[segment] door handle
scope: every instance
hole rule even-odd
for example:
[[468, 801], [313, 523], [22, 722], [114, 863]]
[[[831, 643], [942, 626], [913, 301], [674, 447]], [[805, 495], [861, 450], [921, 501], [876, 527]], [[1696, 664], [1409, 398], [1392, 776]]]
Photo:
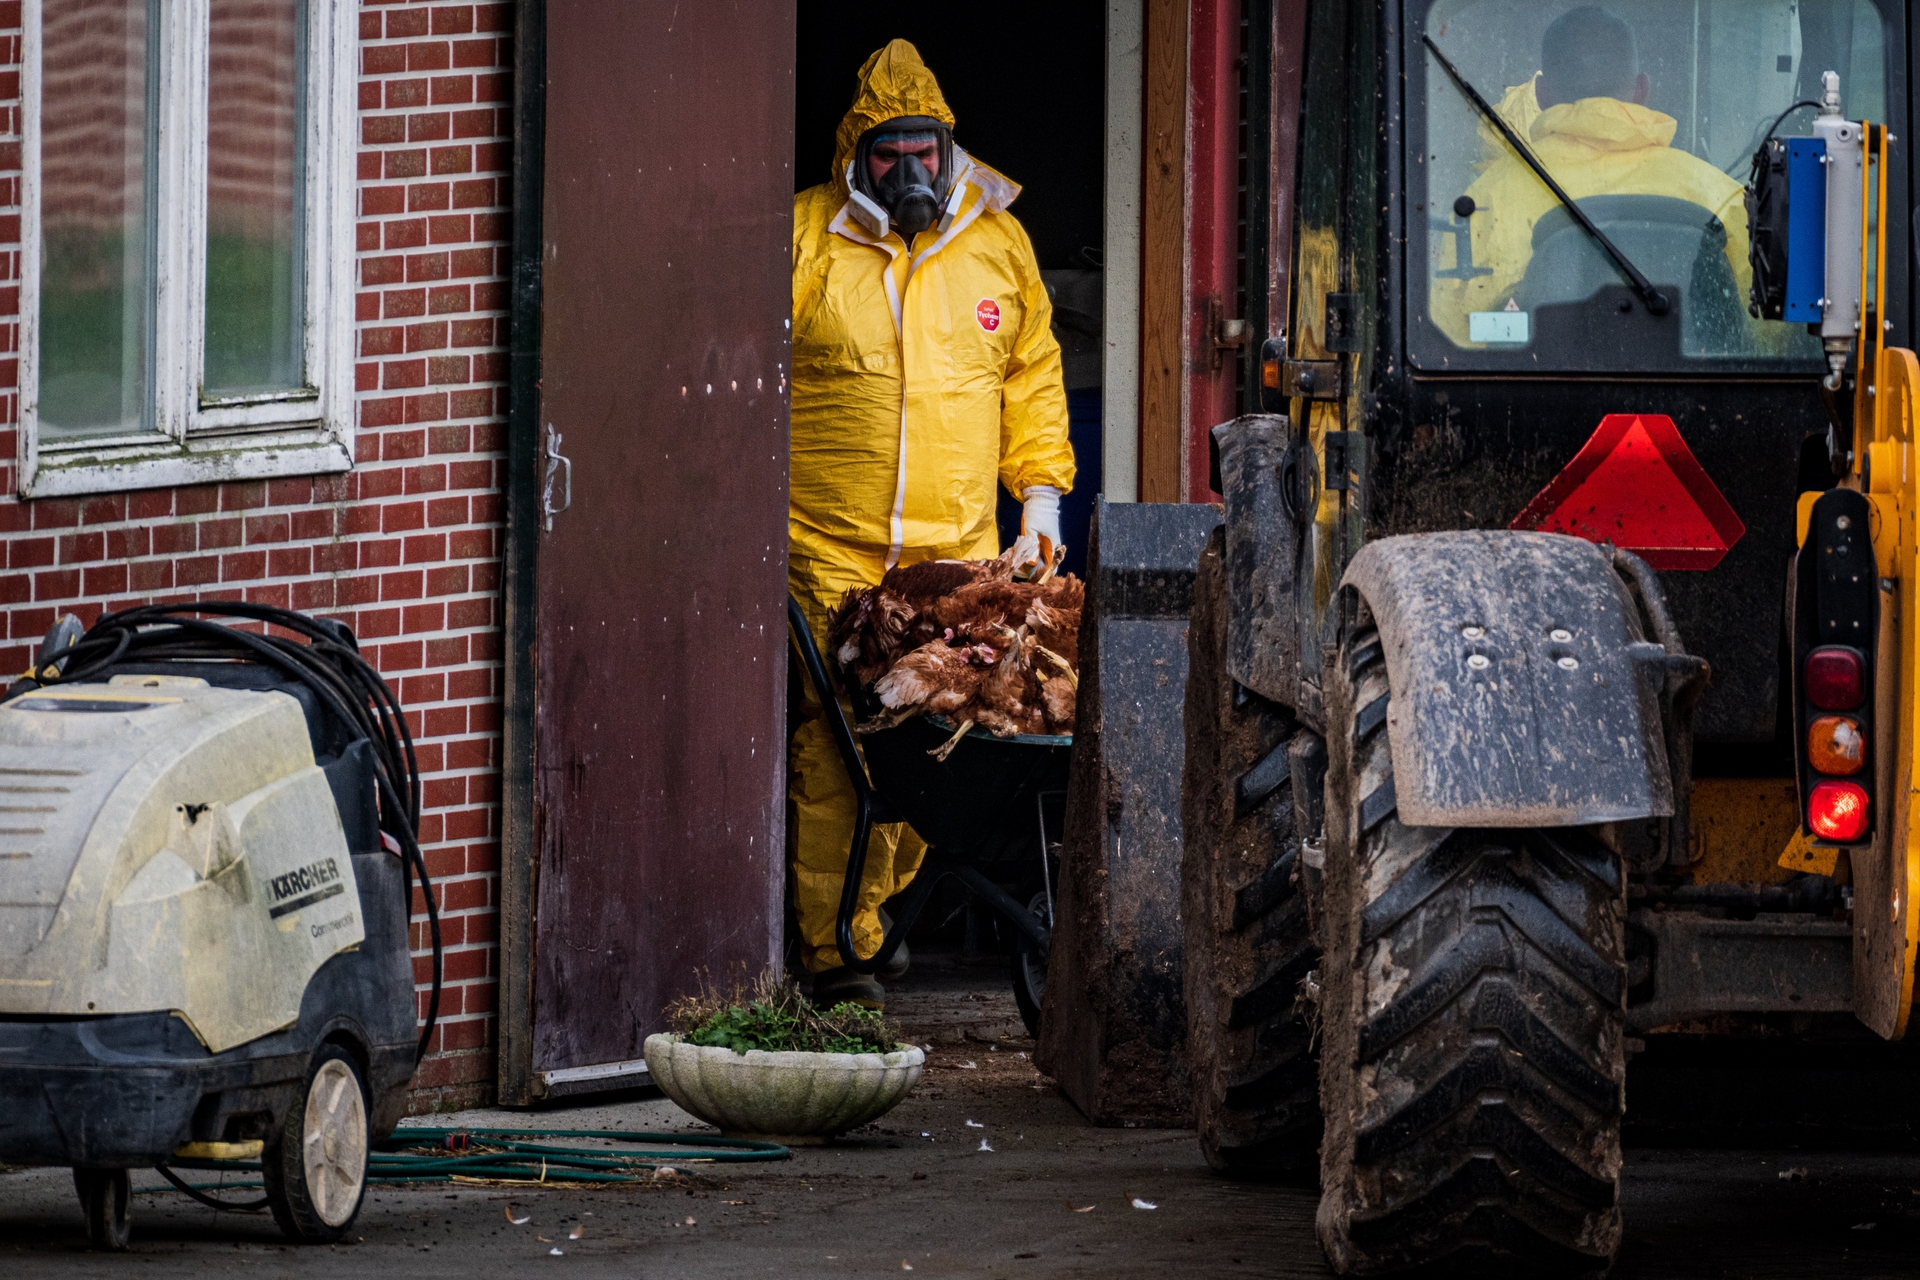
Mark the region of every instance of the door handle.
[[[571, 484], [571, 460], [560, 452], [562, 436], [550, 422], [547, 426], [546, 455], [547, 460], [542, 497], [542, 508], [547, 532], [552, 532], [554, 516], [569, 509], [572, 501]], [[553, 502], [556, 471], [561, 475], [563, 495], [560, 505], [556, 507]]]

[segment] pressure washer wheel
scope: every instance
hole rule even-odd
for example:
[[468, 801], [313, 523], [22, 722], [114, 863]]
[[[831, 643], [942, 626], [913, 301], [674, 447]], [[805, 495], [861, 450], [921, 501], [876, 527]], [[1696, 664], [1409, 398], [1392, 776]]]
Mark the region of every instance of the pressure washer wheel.
[[299, 1243], [329, 1243], [342, 1238], [359, 1213], [367, 1185], [370, 1145], [369, 1108], [366, 1086], [357, 1062], [341, 1047], [327, 1044], [317, 1053], [303, 1093], [294, 1101], [263, 1153], [262, 1168], [266, 1194], [276, 1222], [289, 1238]]
[[74, 1168], [73, 1173], [76, 1190], [83, 1208], [89, 1238], [93, 1248], [108, 1251], [125, 1251], [129, 1246], [131, 1237], [130, 1178], [126, 1169]]
[[[1013, 981], [1014, 994], [1023, 1022], [1030, 1036], [1037, 1038], [1040, 1034], [1041, 1006], [1045, 986], [1049, 953], [1049, 948], [1035, 941], [1023, 930], [1016, 930]], [[1029, 911], [1044, 925], [1049, 926], [1049, 895], [1044, 888], [1035, 893], [1028, 904]]]

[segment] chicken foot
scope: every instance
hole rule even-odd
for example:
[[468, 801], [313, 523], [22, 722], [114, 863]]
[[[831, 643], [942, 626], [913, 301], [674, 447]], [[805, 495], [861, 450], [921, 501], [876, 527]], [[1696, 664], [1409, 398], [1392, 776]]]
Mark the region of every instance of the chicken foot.
[[939, 747], [930, 750], [926, 753], [939, 761], [944, 762], [964, 738], [975, 726], [975, 720], [969, 719], [961, 723], [953, 735]]

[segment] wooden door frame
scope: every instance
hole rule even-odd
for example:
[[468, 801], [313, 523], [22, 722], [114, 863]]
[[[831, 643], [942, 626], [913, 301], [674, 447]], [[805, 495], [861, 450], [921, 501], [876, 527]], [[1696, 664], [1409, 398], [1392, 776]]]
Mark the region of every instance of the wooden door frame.
[[500, 825], [499, 952], [497, 1011], [497, 1085], [500, 1104], [529, 1105], [547, 1092], [533, 1068], [533, 1006], [535, 870], [538, 862], [535, 832], [535, 664], [539, 497], [540, 350], [545, 138], [546, 0], [517, 0], [515, 36], [515, 92], [506, 493], [507, 523], [503, 552], [502, 625], [504, 631]]

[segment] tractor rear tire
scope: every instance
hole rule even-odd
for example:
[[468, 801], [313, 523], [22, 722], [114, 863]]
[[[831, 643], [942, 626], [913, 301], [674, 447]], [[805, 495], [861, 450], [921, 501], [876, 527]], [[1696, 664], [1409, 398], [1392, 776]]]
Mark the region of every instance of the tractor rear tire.
[[1534, 1274], [1599, 1274], [1609, 1266], [1622, 1235], [1618, 1191], [1624, 1094], [1625, 894], [1620, 860], [1588, 831], [1416, 828], [1398, 820], [1387, 731], [1388, 674], [1377, 632], [1359, 627], [1327, 674], [1329, 746], [1326, 954], [1322, 963], [1321, 1093], [1326, 1119], [1318, 1234], [1329, 1261], [1341, 1275], [1375, 1274], [1444, 1259]]
[[1217, 531], [1200, 562], [1190, 630], [1182, 816], [1184, 853], [1182, 872], [1183, 978], [1188, 1015], [1188, 1057], [1200, 1147], [1212, 1168], [1244, 1176], [1312, 1179], [1321, 1124], [1311, 1027], [1300, 1009], [1299, 991], [1317, 960], [1302, 886], [1287, 745], [1299, 726], [1287, 709], [1239, 687], [1227, 672], [1225, 580]]

